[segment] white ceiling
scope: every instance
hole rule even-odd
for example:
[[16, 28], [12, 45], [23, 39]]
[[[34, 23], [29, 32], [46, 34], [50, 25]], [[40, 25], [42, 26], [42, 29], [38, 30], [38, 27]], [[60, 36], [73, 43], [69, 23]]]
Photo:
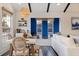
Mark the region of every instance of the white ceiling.
[[75, 12], [79, 13], [79, 3], [72, 3], [68, 9], [68, 12]]
[[12, 6], [15, 11], [17, 11], [21, 9], [23, 7], [28, 7], [28, 4], [26, 3], [11, 3]]
[[[48, 3], [31, 3], [31, 6], [32, 12], [46, 12], [47, 10]], [[65, 8], [67, 4], [68, 3], [63, 3], [59, 5], [58, 5], [55, 3], [51, 3], [50, 5], [49, 12], [55, 12], [60, 11], [58, 12], [63, 12], [63, 11]], [[26, 3], [19, 4], [17, 3], [13, 3], [11, 4], [14, 10], [18, 10], [22, 8], [23, 7], [28, 7], [28, 4]]]
[[[41, 13], [39, 14], [44, 13], [48, 13], [46, 12], [47, 10], [48, 3], [31, 3], [32, 14], [33, 13]], [[58, 12], [65, 13], [63, 12], [67, 4], [68, 3], [62, 3], [59, 5], [56, 4], [58, 3], [51, 3], [49, 9], [49, 13]], [[17, 11], [21, 9], [23, 7], [28, 7], [29, 8], [27, 3], [20, 3], [22, 4], [18, 3], [11, 3], [12, 6], [15, 11]], [[71, 12], [72, 11], [77, 11], [78, 13], [79, 9], [78, 6], [79, 8], [79, 4], [77, 3], [71, 3], [68, 9], [66, 10]]]
[[56, 12], [63, 12], [67, 4], [68, 3], [62, 3], [59, 5], [56, 4], [58, 3], [54, 3], [50, 4], [50, 7], [49, 12], [53, 12], [51, 11]]
[[32, 12], [46, 12], [47, 8], [47, 5], [49, 4], [45, 3], [33, 3], [31, 4]]

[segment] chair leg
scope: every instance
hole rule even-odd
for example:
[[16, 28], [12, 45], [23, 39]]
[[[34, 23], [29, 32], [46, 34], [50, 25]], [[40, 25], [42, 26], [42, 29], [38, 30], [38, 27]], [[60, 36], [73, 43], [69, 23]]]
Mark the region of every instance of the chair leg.
[[8, 51], [10, 51], [9, 55], [12, 56], [13, 52], [13, 48], [11, 43], [10, 46], [10, 50]]

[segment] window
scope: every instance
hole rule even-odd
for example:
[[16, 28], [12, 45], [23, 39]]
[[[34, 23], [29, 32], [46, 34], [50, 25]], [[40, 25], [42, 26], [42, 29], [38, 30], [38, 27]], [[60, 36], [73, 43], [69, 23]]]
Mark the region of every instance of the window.
[[12, 15], [9, 11], [4, 8], [2, 8], [2, 31], [5, 32], [9, 33], [11, 28], [11, 15]]
[[2, 26], [3, 32], [10, 32], [10, 16], [8, 15], [6, 15], [2, 17]]

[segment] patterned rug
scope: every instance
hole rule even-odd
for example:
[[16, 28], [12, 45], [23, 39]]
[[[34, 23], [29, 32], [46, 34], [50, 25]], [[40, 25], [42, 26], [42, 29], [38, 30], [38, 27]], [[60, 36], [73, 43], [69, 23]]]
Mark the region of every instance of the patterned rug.
[[57, 54], [53, 49], [51, 46], [43, 46], [41, 47], [42, 53], [42, 55], [45, 56], [57, 56]]

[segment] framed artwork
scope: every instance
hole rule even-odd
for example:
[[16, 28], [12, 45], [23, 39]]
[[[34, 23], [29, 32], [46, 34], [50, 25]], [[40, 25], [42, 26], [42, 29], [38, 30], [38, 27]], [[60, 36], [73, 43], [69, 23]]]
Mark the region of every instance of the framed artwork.
[[72, 29], [74, 30], [78, 30], [79, 28], [79, 17], [72, 17], [71, 19]]

